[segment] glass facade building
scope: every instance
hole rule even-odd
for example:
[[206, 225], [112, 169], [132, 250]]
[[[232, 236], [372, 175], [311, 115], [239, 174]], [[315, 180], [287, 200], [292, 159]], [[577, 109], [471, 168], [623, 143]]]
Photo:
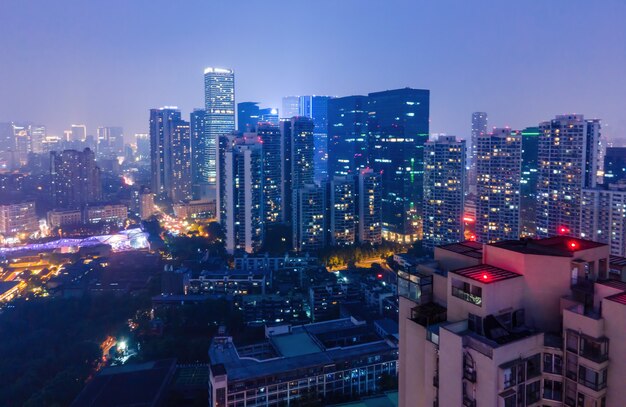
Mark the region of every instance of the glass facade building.
[[366, 96], [349, 96], [340, 98], [333, 98], [328, 101], [328, 171], [329, 177], [351, 175], [358, 174], [360, 170], [366, 168], [368, 164], [367, 126], [368, 108]]
[[328, 103], [331, 98], [330, 96], [300, 96], [299, 103], [299, 115], [302, 116], [312, 118], [314, 122], [314, 181], [320, 182], [328, 178], [327, 160], [328, 156]]

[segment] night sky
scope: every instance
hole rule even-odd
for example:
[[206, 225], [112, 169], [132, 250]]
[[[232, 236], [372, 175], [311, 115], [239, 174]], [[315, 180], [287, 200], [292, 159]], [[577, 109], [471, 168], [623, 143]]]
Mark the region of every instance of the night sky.
[[82, 0], [0, 0], [0, 121], [31, 121], [48, 125], [51, 133], [58, 134], [72, 123], [86, 123], [90, 134], [99, 126], [124, 126], [127, 136], [137, 132], [147, 132], [149, 108], [172, 104], [180, 107], [186, 117], [193, 107], [203, 107], [203, 67], [212, 65], [236, 69], [237, 102], [252, 101], [279, 107], [281, 96], [296, 94], [350, 95], [408, 86], [431, 89], [431, 132], [468, 136], [472, 111], [488, 111], [491, 126], [526, 127], [561, 113], [575, 112], [603, 119], [605, 136], [626, 137], [626, 29], [626, 0], [589, 1], [567, 0], [508, 1], [324, 0], [306, 1], [200, 0], [196, 1]]

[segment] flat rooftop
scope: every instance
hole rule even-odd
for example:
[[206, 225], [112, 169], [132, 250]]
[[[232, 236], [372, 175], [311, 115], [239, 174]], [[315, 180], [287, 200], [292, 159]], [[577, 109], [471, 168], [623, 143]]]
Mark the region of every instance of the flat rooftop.
[[272, 336], [270, 340], [280, 354], [285, 357], [289, 357], [298, 356], [321, 352], [322, 348], [318, 345], [308, 333], [304, 332]]
[[623, 292], [604, 298], [611, 301], [616, 302], [623, 305], [626, 305], [626, 292]]
[[626, 258], [624, 257], [613, 255], [611, 255], [609, 259], [609, 262], [610, 266], [621, 267], [622, 267], [626, 266]]
[[438, 248], [460, 254], [477, 259], [482, 259], [483, 244], [473, 241], [465, 241], [463, 242], [455, 243], [437, 247]]
[[451, 273], [456, 274], [484, 284], [489, 284], [505, 280], [522, 276], [522, 275], [514, 272], [489, 265], [483, 264], [449, 271]]
[[4, 294], [18, 286], [20, 283], [20, 281], [0, 281], [0, 296], [4, 295]]
[[176, 359], [172, 359], [104, 368], [85, 387], [73, 402], [71, 406], [76, 407], [113, 407], [120, 406], [147, 407], [158, 406], [162, 402], [168, 387], [174, 375], [176, 368]]
[[582, 250], [586, 250], [608, 245], [591, 241], [567, 236], [557, 236], [543, 239], [532, 239], [510, 240], [503, 241], [490, 244], [490, 246], [494, 246], [524, 254], [541, 255], [569, 257], [573, 257], [574, 253]]

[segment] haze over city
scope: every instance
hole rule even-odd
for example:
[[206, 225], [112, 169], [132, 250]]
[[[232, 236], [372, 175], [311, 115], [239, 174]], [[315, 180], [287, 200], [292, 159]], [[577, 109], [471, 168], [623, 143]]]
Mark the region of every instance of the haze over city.
[[224, 66], [236, 70], [237, 101], [251, 100], [278, 107], [282, 96], [308, 94], [341, 96], [408, 87], [431, 89], [431, 132], [468, 137], [471, 111], [489, 111], [490, 125], [517, 128], [535, 124], [547, 115], [583, 111], [587, 117], [603, 118], [603, 134], [608, 137], [624, 137], [617, 129], [626, 127], [623, 111], [626, 97], [626, 47], [626, 25], [622, 24], [626, 3], [616, 0], [598, 2], [576, 1], [475, 2], [459, 1], [318, 1], [314, 2], [270, 1], [69, 1], [58, 2], [5, 0], [0, 3], [0, 47], [3, 61], [0, 65], [0, 121], [29, 121], [47, 124], [49, 133], [60, 134], [73, 123], [85, 123], [92, 134], [98, 126], [123, 126], [127, 137], [147, 131], [147, 108], [175, 104], [185, 112], [203, 106], [202, 73], [205, 66]]

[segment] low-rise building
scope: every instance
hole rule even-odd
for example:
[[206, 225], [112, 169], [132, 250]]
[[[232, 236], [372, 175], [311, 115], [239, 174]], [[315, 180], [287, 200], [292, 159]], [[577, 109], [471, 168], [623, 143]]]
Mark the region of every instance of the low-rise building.
[[61, 227], [71, 225], [78, 225], [82, 223], [82, 213], [79, 209], [73, 210], [60, 210], [56, 209], [48, 212], [47, 217], [48, 226], [52, 228]]
[[194, 200], [187, 202], [181, 202], [173, 205], [174, 213], [177, 219], [200, 218], [212, 219], [216, 217], [216, 202], [213, 200]]
[[83, 216], [84, 223], [94, 224], [99, 223], [111, 223], [122, 224], [128, 217], [128, 206], [121, 204], [108, 204], [106, 205], [86, 206], [84, 210], [84, 218]]
[[39, 230], [39, 226], [35, 211], [35, 202], [31, 201], [19, 203], [0, 204], [0, 235], [7, 237], [13, 237], [24, 234], [28, 235]]
[[229, 336], [218, 336], [213, 339], [209, 349], [210, 367], [209, 390], [209, 406], [233, 407], [241, 405], [302, 405], [307, 402], [317, 405], [327, 405], [338, 399], [355, 398], [365, 395], [381, 392], [384, 378], [396, 378], [397, 345], [394, 340], [381, 338], [373, 326], [349, 318], [293, 327], [289, 325], [266, 327], [266, 341], [244, 347], [235, 345]]

